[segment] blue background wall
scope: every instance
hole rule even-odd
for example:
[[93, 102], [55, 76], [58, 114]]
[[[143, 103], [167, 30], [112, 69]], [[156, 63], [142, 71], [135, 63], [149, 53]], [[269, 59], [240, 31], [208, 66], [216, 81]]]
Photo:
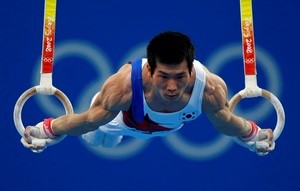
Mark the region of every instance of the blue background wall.
[[[38, 84], [43, 18], [43, 0], [17, 1], [2, 1], [0, 8], [0, 145], [1, 158], [0, 167], [0, 190], [122, 190], [245, 190], [299, 190], [299, 145], [298, 94], [299, 35], [300, 29], [299, 14], [300, 2], [296, 0], [253, 1], [254, 20], [258, 62], [258, 84], [274, 93], [281, 100], [286, 112], [286, 127], [277, 143], [277, 149], [266, 157], [259, 157], [233, 143], [213, 129], [204, 116], [189, 124], [178, 133], [168, 138], [156, 138], [147, 142], [143, 142], [128, 138], [118, 148], [111, 150], [92, 149], [83, 143], [79, 137], [68, 137], [61, 143], [49, 148], [41, 154], [35, 154], [25, 148], [19, 143], [20, 137], [15, 129], [12, 116], [15, 102], [25, 90]], [[157, 33], [167, 30], [175, 30], [183, 32], [190, 36], [196, 46], [198, 59], [213, 71], [219, 74], [227, 83], [231, 96], [244, 87], [244, 81], [241, 51], [239, 1], [235, 0], [198, 1], [186, 0], [161, 1], [155, 0], [150, 1], [122, 0], [101, 1], [95, 0], [84, 1], [58, 0], [56, 38], [56, 59], [53, 77], [53, 84], [67, 94], [72, 102], [76, 112], [84, 111], [88, 106], [92, 96], [101, 87], [103, 80], [117, 70], [125, 61], [144, 55], [146, 43]], [[42, 96], [34, 96], [26, 102], [23, 111], [23, 121], [25, 125], [38, 123], [45, 117], [61, 115], [63, 111], [61, 105], [48, 97]], [[276, 115], [270, 104], [260, 99], [240, 104], [236, 112], [256, 121], [263, 127], [273, 127], [276, 122]], [[181, 148], [185, 143], [187, 148]]]

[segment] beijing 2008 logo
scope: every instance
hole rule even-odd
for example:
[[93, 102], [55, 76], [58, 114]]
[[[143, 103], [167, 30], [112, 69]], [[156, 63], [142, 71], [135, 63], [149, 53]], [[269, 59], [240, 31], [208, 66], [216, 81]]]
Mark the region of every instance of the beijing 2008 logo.
[[[90, 105], [90, 101], [95, 94], [99, 91], [99, 84], [101, 84], [112, 74], [115, 69], [108, 58], [106, 57], [104, 52], [97, 47], [89, 43], [81, 41], [68, 41], [59, 44], [56, 49], [56, 65], [62, 58], [71, 57], [79, 57], [87, 61], [97, 73], [97, 79], [92, 83], [74, 92], [80, 92], [79, 97], [80, 102], [76, 103], [73, 102], [75, 112], [82, 112]], [[197, 144], [187, 140], [177, 132], [162, 139], [170, 149], [180, 156], [192, 160], [207, 160], [218, 157], [228, 150], [233, 144], [232, 140], [226, 136], [220, 135], [208, 142]], [[132, 157], [143, 150], [152, 141], [143, 141], [136, 139], [129, 139], [115, 148], [111, 149], [104, 149], [87, 145], [83, 140], [82, 142], [88, 149], [97, 155], [110, 159], [123, 159]], [[257, 59], [264, 74], [267, 79], [267, 89], [280, 96], [281, 92], [281, 75], [275, 61], [268, 52], [257, 46]], [[212, 53], [207, 61], [202, 61], [209, 69], [215, 73], [221, 72], [225, 65], [236, 59], [241, 58], [241, 46], [238, 42], [237, 44], [229, 44]], [[41, 109], [51, 116], [58, 115], [64, 112], [59, 106], [46, 96], [35, 97]], [[263, 120], [262, 117], [267, 117], [273, 108], [269, 104], [265, 103], [258, 107], [252, 108], [242, 112], [247, 114], [252, 120]], [[120, 61], [120, 65], [133, 58], [145, 57], [146, 43], [141, 43], [135, 47]], [[37, 84], [38, 76], [33, 75], [33, 84]], [[37, 63], [33, 74], [37, 73], [39, 69], [39, 63]], [[258, 113], [265, 113], [266, 115], [262, 116]], [[241, 112], [238, 107], [236, 112]], [[231, 95], [230, 87], [228, 87]]]

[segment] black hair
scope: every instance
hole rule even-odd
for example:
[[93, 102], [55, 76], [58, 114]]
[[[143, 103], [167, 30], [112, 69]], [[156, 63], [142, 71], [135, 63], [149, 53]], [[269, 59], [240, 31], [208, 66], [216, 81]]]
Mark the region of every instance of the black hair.
[[179, 64], [185, 60], [187, 61], [189, 72], [191, 74], [194, 59], [195, 55], [195, 50], [193, 45], [189, 37], [179, 32], [167, 31], [168, 32], [163, 32], [154, 37], [149, 43], [147, 47], [147, 57], [151, 70], [151, 74], [152, 76], [156, 67], [156, 62], [158, 61], [164, 64], [169, 65]]

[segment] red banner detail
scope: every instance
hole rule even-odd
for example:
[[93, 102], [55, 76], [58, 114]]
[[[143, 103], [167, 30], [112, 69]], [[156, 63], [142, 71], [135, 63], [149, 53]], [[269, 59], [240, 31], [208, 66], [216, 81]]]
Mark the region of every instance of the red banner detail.
[[43, 47], [42, 58], [42, 73], [52, 73], [53, 69], [54, 53], [55, 34], [55, 22], [54, 18], [50, 17], [49, 16], [46, 20], [45, 18], [44, 29]]
[[246, 20], [242, 22], [242, 31], [243, 39], [242, 37], [243, 51], [243, 57], [245, 74], [248, 75], [256, 75], [256, 64], [255, 49], [254, 34], [253, 29], [253, 25], [252, 21], [250, 21]]

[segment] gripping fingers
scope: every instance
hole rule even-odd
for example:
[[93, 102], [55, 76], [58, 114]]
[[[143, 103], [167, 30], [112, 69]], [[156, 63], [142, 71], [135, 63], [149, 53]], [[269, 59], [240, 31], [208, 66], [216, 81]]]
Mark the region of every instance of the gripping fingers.
[[23, 144], [26, 148], [29, 148], [24, 145], [27, 145], [32, 143], [32, 141], [31, 132], [30, 134], [31, 130], [31, 126], [30, 126], [26, 128], [24, 132], [24, 136], [22, 137], [21, 141]]
[[268, 152], [269, 144], [267, 142], [263, 141], [258, 141], [255, 143], [256, 149], [256, 153], [260, 156], [264, 156], [268, 154]]
[[21, 142], [23, 145], [25, 147], [32, 150], [34, 152], [39, 152], [43, 151], [46, 147], [46, 140], [43, 138], [46, 137], [42, 134], [40, 128], [36, 126], [29, 126], [25, 129], [24, 134], [23, 138], [22, 136]]
[[268, 154], [269, 152], [274, 150], [275, 148], [275, 142], [272, 142], [272, 144], [267, 143], [269, 142], [263, 141], [258, 141], [255, 143], [256, 149], [256, 153], [260, 156], [264, 156]]
[[275, 148], [275, 142], [271, 142], [273, 143], [269, 146], [268, 151], [273, 151]]
[[22, 137], [20, 141], [21, 141], [21, 142], [25, 148], [29, 148], [29, 150], [32, 146], [31, 147], [31, 142], [32, 141], [28, 142], [28, 138]]
[[271, 129], [263, 129], [259, 132], [258, 139], [260, 141], [266, 141], [271, 145], [273, 142], [274, 137], [273, 132]]
[[30, 144], [32, 143], [32, 139], [35, 138], [43, 138], [41, 132], [38, 127], [34, 126], [29, 126], [25, 129], [24, 133], [24, 137], [25, 141], [29, 143]]
[[24, 137], [22, 139], [21, 137], [21, 142], [25, 148], [31, 149], [33, 152], [37, 152], [37, 153], [41, 152], [47, 147], [46, 142], [46, 140], [34, 138], [35, 137], [31, 137], [32, 142], [28, 143]]

